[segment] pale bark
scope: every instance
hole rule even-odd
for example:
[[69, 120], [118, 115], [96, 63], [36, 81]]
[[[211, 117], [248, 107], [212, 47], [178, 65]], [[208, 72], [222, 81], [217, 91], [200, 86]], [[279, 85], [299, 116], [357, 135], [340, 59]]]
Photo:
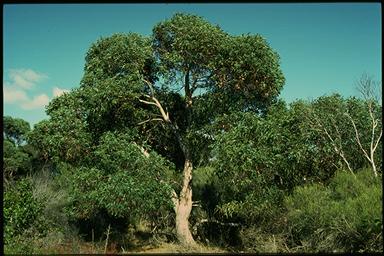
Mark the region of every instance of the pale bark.
[[358, 130], [352, 117], [347, 113], [346, 114], [350, 120], [353, 126], [355, 133], [355, 137], [358, 144], [363, 154], [367, 159], [371, 165], [373, 172], [375, 177], [378, 177], [377, 169], [376, 164], [374, 160], [374, 155], [382, 136], [382, 128], [380, 128], [379, 134], [377, 138], [375, 138], [376, 130], [380, 120], [375, 117], [374, 110], [374, 102], [381, 102], [381, 93], [378, 91], [381, 90], [381, 86], [379, 82], [375, 82], [369, 75], [363, 74], [359, 81], [357, 83], [357, 88], [361, 94], [364, 100], [366, 101], [371, 121], [371, 138], [370, 143], [369, 152], [364, 148], [360, 140], [360, 135]]
[[[323, 133], [324, 135], [325, 133], [326, 138], [324, 138], [329, 140], [334, 150], [341, 158], [346, 165], [348, 169], [354, 177], [356, 177], [345, 155], [343, 148], [341, 144], [341, 136], [338, 129], [336, 124], [334, 122], [333, 125], [337, 134], [337, 138], [333, 138], [330, 134], [326, 127], [324, 126], [318, 117], [315, 113], [311, 111], [311, 116], [313, 116], [313, 119], [310, 119], [310, 123], [321, 130], [323, 134], [321, 135], [324, 137]], [[338, 143], [336, 143], [336, 140], [338, 140]]]
[[183, 186], [179, 196], [178, 202], [175, 206], [176, 220], [176, 234], [179, 241], [184, 244], [193, 245], [195, 244], [195, 242], [190, 231], [189, 222], [189, 218], [192, 208], [192, 189], [191, 185], [192, 175], [192, 169], [193, 171], [192, 162], [188, 159], [186, 159], [183, 172], [184, 176], [183, 181]]
[[[154, 91], [151, 83], [145, 81], [149, 87], [152, 95], [145, 95], [145, 97], [152, 101], [142, 100], [138, 100], [141, 102], [150, 105], [154, 105], [159, 109], [162, 119], [171, 129], [175, 136], [184, 155], [185, 159], [184, 167], [183, 172], [183, 184], [179, 195], [177, 195], [175, 191], [172, 191], [173, 194], [171, 199], [174, 204], [174, 208], [176, 216], [176, 235], [180, 243], [187, 245], [192, 246], [196, 244], [190, 231], [189, 224], [189, 218], [192, 208], [192, 189], [191, 185], [192, 175], [193, 168], [189, 150], [187, 146], [179, 132], [177, 125], [170, 120], [169, 113], [165, 111], [158, 99], [154, 95]], [[192, 92], [188, 91], [187, 107], [190, 107], [192, 103], [191, 96]], [[148, 120], [140, 123], [144, 123], [148, 121], [152, 121], [159, 120], [157, 117], [156, 119]], [[186, 77], [187, 81], [189, 79], [187, 75]], [[189, 91], [189, 86], [187, 86], [188, 89]]]
[[369, 162], [370, 163], [375, 177], [379, 176], [378, 175], [375, 161], [374, 160], [374, 155], [378, 145], [382, 136], [382, 128], [378, 137], [375, 141], [375, 131], [378, 124], [378, 120], [375, 119], [372, 112], [371, 107], [372, 106], [369, 106], [369, 110], [372, 122], [372, 135], [370, 143], [369, 153], [365, 150], [360, 140], [360, 135], [355, 123], [352, 117], [347, 113], [346, 114], [349, 119], [351, 122], [355, 132], [355, 136], [357, 143], [363, 154]]

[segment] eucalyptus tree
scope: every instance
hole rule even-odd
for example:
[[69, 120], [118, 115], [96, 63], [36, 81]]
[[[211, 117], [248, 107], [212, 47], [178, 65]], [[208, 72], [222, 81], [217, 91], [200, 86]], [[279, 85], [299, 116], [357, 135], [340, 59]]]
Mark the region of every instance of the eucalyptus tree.
[[[172, 203], [176, 218], [176, 236], [182, 244], [195, 244], [189, 228], [189, 218], [192, 208], [192, 186], [193, 168], [208, 143], [203, 128], [211, 124], [218, 115], [233, 111], [263, 111], [276, 99], [284, 83], [284, 78], [279, 65], [279, 56], [260, 35], [247, 35], [233, 36], [198, 16], [179, 13], [167, 20], [160, 22], [154, 27], [152, 36], [148, 37], [133, 33], [113, 35], [99, 40], [93, 44], [87, 53], [83, 79], [79, 88], [54, 100], [49, 106], [47, 110], [52, 119], [39, 126], [47, 126], [54, 136], [58, 136], [60, 143], [54, 143], [55, 152], [65, 160], [73, 160], [73, 164], [86, 161], [90, 164], [102, 161], [101, 157], [91, 153], [109, 138], [104, 136], [109, 133], [129, 133], [134, 135], [126, 138], [136, 149], [141, 151], [144, 158], [150, 157], [152, 151], [171, 161], [180, 179], [177, 186], [173, 186], [168, 199]], [[166, 183], [166, 179], [159, 179], [160, 184]], [[127, 157], [127, 161], [134, 161]], [[106, 154], [112, 153], [110, 149]]]
[[380, 104], [381, 100], [381, 85], [378, 81], [374, 81], [372, 77], [368, 76], [367, 74], [363, 74], [357, 82], [357, 87], [360, 92], [363, 99], [365, 103], [366, 112], [368, 112], [370, 117], [368, 122], [371, 126], [369, 130], [371, 133], [371, 137], [369, 143], [369, 147], [364, 148], [360, 137], [362, 136], [357, 127], [353, 117], [349, 113], [345, 113], [351, 122], [354, 129], [356, 141], [365, 158], [368, 160], [372, 168], [375, 177], [378, 177], [377, 165], [375, 161], [375, 154], [381, 141], [383, 131], [382, 130], [382, 123], [381, 108]]
[[374, 176], [378, 177], [378, 171], [376, 167], [382, 161], [378, 153], [381, 149], [382, 124], [381, 119], [381, 107], [378, 101], [371, 98], [358, 98], [354, 97], [344, 98], [337, 94], [332, 95], [320, 97], [310, 103], [304, 111], [308, 125], [313, 132], [321, 136], [323, 141], [339, 158], [347, 169], [354, 175], [356, 170], [360, 169], [365, 166], [367, 160], [372, 169]]

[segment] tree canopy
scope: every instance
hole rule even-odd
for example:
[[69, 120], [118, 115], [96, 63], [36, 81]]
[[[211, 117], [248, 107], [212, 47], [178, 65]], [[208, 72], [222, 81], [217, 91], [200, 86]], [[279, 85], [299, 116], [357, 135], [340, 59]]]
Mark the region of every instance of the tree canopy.
[[14, 118], [10, 116], [4, 116], [3, 119], [3, 132], [5, 136], [5, 138], [19, 146], [22, 142], [25, 142], [27, 133], [30, 131], [30, 127], [29, 123], [24, 120], [20, 118]]

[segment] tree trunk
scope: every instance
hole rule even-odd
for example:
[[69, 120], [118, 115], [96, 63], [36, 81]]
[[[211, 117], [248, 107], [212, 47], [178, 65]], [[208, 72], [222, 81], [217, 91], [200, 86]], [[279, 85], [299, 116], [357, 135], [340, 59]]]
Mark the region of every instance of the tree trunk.
[[[184, 155], [185, 159], [183, 173], [183, 184], [179, 196], [173, 191], [172, 199], [176, 216], [176, 235], [181, 244], [192, 246], [196, 245], [189, 228], [189, 218], [192, 208], [192, 189], [191, 184], [193, 167], [190, 152], [187, 144], [180, 134], [176, 122], [174, 125], [170, 120], [168, 112], [166, 112], [159, 101], [154, 95], [154, 91], [151, 83], [145, 80], [151, 91], [151, 95], [143, 95], [147, 98], [153, 101], [148, 101], [139, 99], [140, 102], [150, 105], [156, 106], [159, 110], [164, 121], [168, 124], [178, 141], [180, 147]], [[185, 87], [187, 100], [186, 104], [187, 110], [187, 120], [190, 120], [192, 100], [192, 93], [189, 88], [189, 70], [185, 77]], [[142, 123], [149, 121], [148, 120], [140, 123]], [[145, 152], [142, 151], [145, 156]]]
[[374, 159], [374, 150], [371, 149], [371, 154], [370, 152], [371, 158], [371, 164], [373, 171], [375, 177], [378, 177], [378, 175], [375, 162]]
[[189, 218], [192, 208], [192, 189], [191, 185], [192, 175], [192, 171], [193, 169], [191, 160], [188, 158], [186, 158], [185, 161], [183, 173], [183, 186], [177, 201], [175, 205], [176, 221], [176, 235], [178, 239], [182, 244], [189, 245], [194, 245], [196, 244], [194, 240], [190, 231], [189, 224]]
[[[183, 173], [183, 183], [176, 205], [175, 203], [176, 223], [176, 235], [180, 243], [187, 245], [192, 245], [192, 246], [196, 244], [190, 231], [189, 224], [189, 218], [192, 208], [192, 188], [191, 184], [193, 167], [189, 149], [187, 144], [178, 132], [177, 126], [173, 124], [173, 130], [178, 140], [180, 146], [184, 154], [185, 159]], [[189, 127], [191, 121], [192, 91], [190, 90], [189, 79], [189, 70], [187, 70], [185, 76], [185, 82], [186, 108], [186, 118]]]

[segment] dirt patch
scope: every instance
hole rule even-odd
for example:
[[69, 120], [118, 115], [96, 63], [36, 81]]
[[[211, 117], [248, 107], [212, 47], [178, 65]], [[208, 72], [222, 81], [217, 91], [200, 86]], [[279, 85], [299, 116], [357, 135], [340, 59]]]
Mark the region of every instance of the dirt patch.
[[151, 246], [147, 246], [135, 249], [134, 251], [125, 251], [124, 253], [128, 254], [133, 253], [144, 253], [142, 254], [151, 253], [223, 253], [228, 251], [218, 247], [211, 247], [200, 245], [198, 245], [194, 247], [185, 247], [181, 245], [177, 244], [169, 243], [164, 243], [155, 247]]

